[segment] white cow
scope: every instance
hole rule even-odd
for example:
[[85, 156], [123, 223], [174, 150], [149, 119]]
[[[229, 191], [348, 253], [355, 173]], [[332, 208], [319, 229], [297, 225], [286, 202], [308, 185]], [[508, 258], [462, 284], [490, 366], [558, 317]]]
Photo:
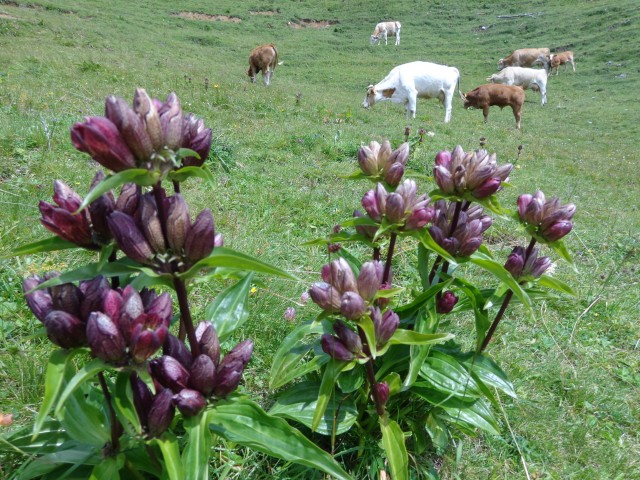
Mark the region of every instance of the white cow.
[[545, 70], [519, 67], [506, 67], [498, 73], [494, 74], [487, 78], [487, 82], [509, 85], [521, 86], [525, 89], [530, 88], [535, 91], [540, 91], [541, 97], [541, 104], [544, 105], [547, 103], [546, 89], [547, 81], [547, 73]]
[[373, 33], [370, 38], [370, 44], [380, 43], [383, 37], [385, 41], [385, 45], [387, 45], [387, 40], [388, 34], [395, 36], [395, 45], [400, 45], [400, 34], [401, 26], [400, 22], [396, 21], [391, 21], [389, 22], [381, 22], [377, 24], [375, 28]]
[[417, 98], [438, 98], [445, 108], [445, 124], [451, 120], [452, 100], [457, 84], [459, 92], [460, 73], [457, 68], [421, 61], [416, 61], [395, 67], [390, 72], [381, 82], [367, 87], [367, 93], [362, 106], [368, 108], [378, 101], [389, 100], [395, 103], [405, 104], [407, 119], [411, 116], [415, 119]]

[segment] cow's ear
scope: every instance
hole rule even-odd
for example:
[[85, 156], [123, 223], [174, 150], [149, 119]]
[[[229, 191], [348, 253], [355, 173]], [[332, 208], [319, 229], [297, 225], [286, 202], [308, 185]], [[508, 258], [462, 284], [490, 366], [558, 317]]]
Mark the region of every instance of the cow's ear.
[[390, 88], [382, 91], [383, 96], [387, 98], [389, 98], [392, 96], [396, 89], [394, 88]]

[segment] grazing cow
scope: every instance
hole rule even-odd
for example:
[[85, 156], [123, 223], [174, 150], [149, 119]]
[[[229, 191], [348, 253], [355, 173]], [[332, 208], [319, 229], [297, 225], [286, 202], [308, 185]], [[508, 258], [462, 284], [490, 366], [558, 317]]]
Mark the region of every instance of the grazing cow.
[[513, 51], [508, 57], [500, 59], [498, 63], [498, 70], [502, 70], [506, 67], [512, 66], [525, 67], [531, 67], [535, 64], [542, 64], [546, 71], [549, 73], [550, 57], [550, 52], [549, 48], [526, 48]]
[[370, 44], [374, 44], [377, 42], [379, 46], [383, 37], [385, 41], [385, 45], [387, 45], [387, 38], [388, 34], [395, 36], [395, 45], [400, 45], [400, 34], [401, 26], [400, 22], [396, 21], [391, 21], [389, 22], [381, 22], [377, 24], [375, 28], [373, 33], [370, 38]]
[[556, 69], [556, 76], [559, 72], [559, 66], [564, 64], [566, 70], [568, 62], [572, 65], [574, 74], [576, 70], [573, 52], [571, 51], [567, 51], [556, 54], [552, 54], [550, 60], [551, 74], [554, 68]]
[[248, 75], [255, 84], [257, 75], [261, 70], [264, 84], [268, 86], [270, 83], [273, 72], [278, 63], [278, 52], [274, 44], [266, 44], [254, 48], [250, 53]]
[[544, 105], [547, 103], [546, 89], [547, 79], [547, 74], [544, 70], [518, 67], [507, 67], [498, 73], [492, 75], [486, 79], [489, 82], [499, 84], [520, 86], [524, 89], [530, 88], [535, 91], [540, 91], [541, 95], [541, 104]]
[[451, 120], [452, 100], [457, 85], [459, 91], [459, 83], [460, 75], [458, 69], [428, 62], [416, 61], [394, 67], [382, 81], [375, 85], [368, 85], [363, 107], [368, 108], [378, 101], [390, 100], [395, 103], [405, 104], [407, 119], [411, 116], [415, 119], [417, 98], [438, 98], [445, 108], [445, 124]]
[[482, 108], [485, 122], [487, 122], [490, 106], [499, 106], [501, 109], [506, 106], [511, 106], [516, 120], [516, 128], [520, 130], [520, 126], [522, 111], [522, 107], [525, 97], [524, 91], [521, 87], [497, 84], [484, 84], [463, 95], [464, 105], [464, 109], [473, 108]]

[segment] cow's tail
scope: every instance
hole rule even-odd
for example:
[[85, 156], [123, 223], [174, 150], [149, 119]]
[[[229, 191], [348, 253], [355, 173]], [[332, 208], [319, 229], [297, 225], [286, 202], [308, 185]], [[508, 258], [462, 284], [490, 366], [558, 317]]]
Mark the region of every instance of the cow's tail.
[[275, 70], [275, 66], [279, 64], [278, 53], [276, 46], [273, 44], [271, 44], [271, 46], [273, 49], [275, 55], [274, 60], [275, 60], [274, 64], [274, 68]]

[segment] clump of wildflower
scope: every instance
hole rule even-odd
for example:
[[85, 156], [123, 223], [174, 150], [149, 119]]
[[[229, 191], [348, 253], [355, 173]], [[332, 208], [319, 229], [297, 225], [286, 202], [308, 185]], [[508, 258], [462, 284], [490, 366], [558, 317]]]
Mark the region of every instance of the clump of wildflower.
[[497, 165], [495, 153], [489, 154], [486, 150], [482, 149], [471, 152], [464, 152], [461, 146], [456, 146], [453, 151], [440, 151], [435, 158], [435, 165], [433, 171], [435, 180], [440, 190], [445, 194], [463, 197], [468, 193], [474, 197], [480, 199], [487, 197], [497, 192], [501, 187], [502, 182], [506, 181], [513, 167], [513, 164]]
[[362, 172], [374, 179], [380, 179], [387, 183], [391, 188], [397, 186], [404, 175], [405, 167], [409, 154], [409, 144], [405, 142], [397, 149], [392, 151], [389, 140], [385, 140], [382, 145], [375, 141], [370, 142], [369, 146], [362, 146], [358, 152], [358, 161]]
[[435, 214], [433, 225], [428, 229], [435, 242], [453, 256], [466, 257], [475, 252], [480, 246], [483, 239], [482, 235], [492, 224], [491, 217], [483, 214], [483, 210], [479, 205], [474, 205], [466, 211], [459, 212], [456, 224], [452, 227], [455, 217], [456, 203], [439, 200], [435, 205]]
[[537, 191], [534, 195], [526, 194], [520, 195], [517, 202], [520, 221], [534, 229], [536, 234], [545, 241], [550, 243], [559, 240], [570, 232], [573, 226], [572, 219], [575, 213], [576, 209], [575, 205], [570, 203], [562, 205], [559, 199], [555, 196], [548, 200], [542, 191]]
[[512, 251], [505, 264], [505, 269], [511, 273], [515, 279], [520, 280], [536, 279], [551, 267], [552, 263], [548, 256], [538, 257], [539, 248], [534, 247], [527, 257], [524, 247], [516, 246]]

